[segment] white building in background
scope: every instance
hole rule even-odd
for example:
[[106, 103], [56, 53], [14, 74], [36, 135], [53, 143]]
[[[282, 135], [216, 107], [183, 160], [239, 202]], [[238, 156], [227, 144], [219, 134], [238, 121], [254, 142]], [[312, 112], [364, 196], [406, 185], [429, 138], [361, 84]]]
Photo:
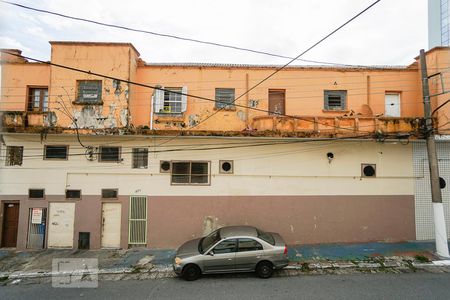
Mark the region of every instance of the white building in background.
[[429, 50], [437, 46], [449, 46], [449, 31], [450, 25], [449, 19], [450, 11], [449, 0], [428, 0], [428, 36]]

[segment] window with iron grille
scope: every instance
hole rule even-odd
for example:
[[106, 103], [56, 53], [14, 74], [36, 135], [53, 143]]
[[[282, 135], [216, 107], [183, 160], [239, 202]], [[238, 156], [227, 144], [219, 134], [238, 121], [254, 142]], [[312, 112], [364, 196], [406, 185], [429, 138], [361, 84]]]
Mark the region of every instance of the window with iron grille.
[[132, 161], [132, 168], [148, 168], [148, 149], [146, 148], [133, 148], [132, 151], [133, 160]]
[[216, 88], [215, 91], [215, 107], [218, 108], [224, 108], [226, 109], [234, 107], [235, 92], [235, 88]]
[[324, 93], [324, 110], [337, 111], [346, 110], [346, 105], [347, 91], [345, 90], [325, 90]]
[[44, 157], [45, 159], [62, 160], [67, 160], [68, 156], [68, 146], [62, 146], [46, 145], [44, 149]]
[[6, 151], [6, 160], [5, 165], [8, 166], [21, 166], [23, 161], [23, 146], [7, 146]]
[[29, 189], [29, 198], [36, 199], [43, 199], [45, 194], [44, 189]]
[[28, 103], [27, 110], [31, 112], [33, 111], [38, 112], [47, 112], [48, 110], [48, 89], [47, 87], [37, 88], [31, 88], [31, 86], [28, 90]]
[[174, 185], [209, 185], [210, 181], [209, 162], [197, 161], [178, 161], [172, 162], [172, 166], [171, 183]]
[[[182, 88], [165, 88], [164, 95], [164, 104], [162, 113], [182, 113], [182, 95], [178, 93], [182, 93]], [[177, 92], [177, 93], [173, 93], [173, 92]]]
[[77, 190], [70, 189], [66, 190], [66, 198], [69, 199], [80, 199], [81, 197], [81, 190]]
[[118, 189], [102, 189], [102, 198], [118, 198]]
[[99, 147], [99, 161], [102, 162], [117, 162], [121, 161], [121, 154], [120, 147]]
[[77, 80], [77, 103], [88, 104], [102, 104], [102, 81], [98, 80]]

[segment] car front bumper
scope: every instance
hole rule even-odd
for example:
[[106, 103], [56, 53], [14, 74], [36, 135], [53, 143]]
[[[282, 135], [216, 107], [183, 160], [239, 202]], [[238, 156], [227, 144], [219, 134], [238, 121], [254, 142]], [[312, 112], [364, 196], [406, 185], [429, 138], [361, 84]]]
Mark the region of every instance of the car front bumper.
[[174, 272], [178, 275], [181, 275], [182, 269], [182, 265], [176, 264], [171, 265], [173, 266], [173, 268]]

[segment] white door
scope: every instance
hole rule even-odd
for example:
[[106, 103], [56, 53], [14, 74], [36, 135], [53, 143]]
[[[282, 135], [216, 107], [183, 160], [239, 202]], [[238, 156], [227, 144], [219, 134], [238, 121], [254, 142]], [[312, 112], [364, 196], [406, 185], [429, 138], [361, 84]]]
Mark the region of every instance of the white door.
[[75, 203], [49, 203], [49, 214], [48, 237], [48, 248], [73, 248], [74, 227]]
[[121, 217], [121, 203], [102, 203], [102, 225], [101, 248], [119, 248], [120, 246]]
[[387, 93], [389, 94], [385, 94], [385, 116], [390, 117], [400, 117], [401, 112], [400, 103], [400, 94], [398, 93]]

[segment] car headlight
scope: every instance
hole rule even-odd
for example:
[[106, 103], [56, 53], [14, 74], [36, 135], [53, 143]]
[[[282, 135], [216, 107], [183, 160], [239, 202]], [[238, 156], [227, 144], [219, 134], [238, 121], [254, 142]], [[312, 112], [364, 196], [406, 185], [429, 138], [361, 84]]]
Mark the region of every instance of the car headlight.
[[175, 260], [175, 264], [179, 265], [180, 264], [182, 263], [182, 259], [178, 257], [176, 257]]

